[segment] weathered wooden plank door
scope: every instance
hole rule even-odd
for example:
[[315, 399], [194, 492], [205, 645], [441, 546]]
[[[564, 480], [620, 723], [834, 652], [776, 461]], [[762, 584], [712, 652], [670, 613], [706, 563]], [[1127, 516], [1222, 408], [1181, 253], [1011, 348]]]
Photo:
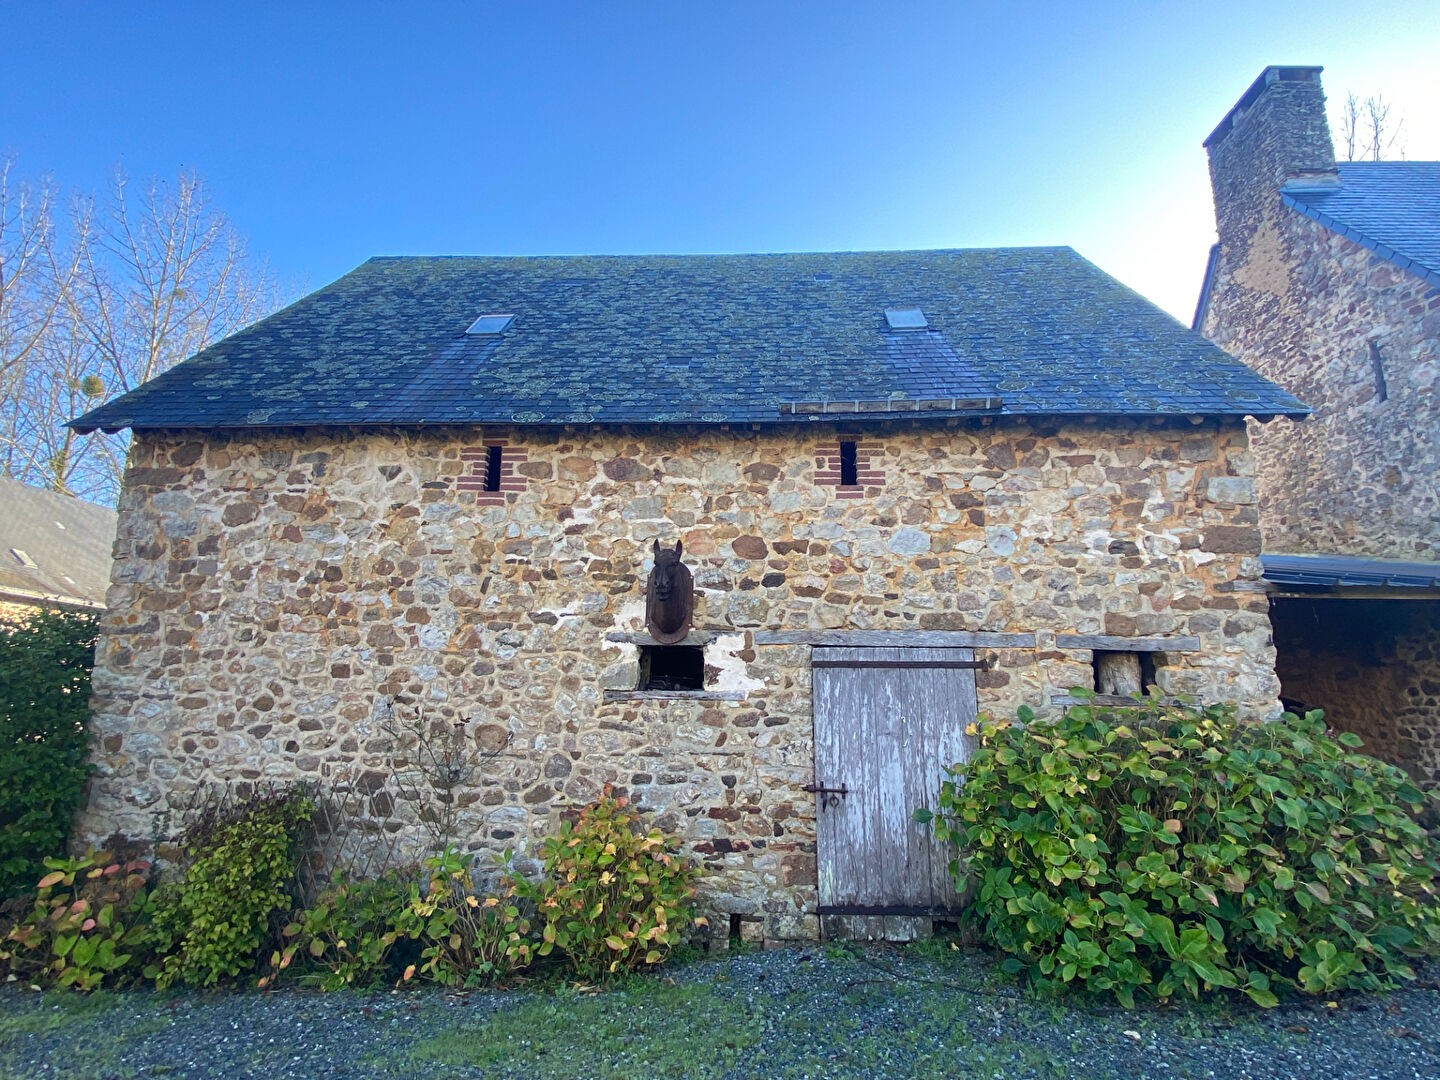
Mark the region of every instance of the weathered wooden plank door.
[[951, 852], [934, 841], [931, 827], [913, 822], [916, 807], [935, 809], [944, 768], [967, 758], [971, 739], [963, 731], [976, 717], [975, 662], [971, 648], [814, 648], [812, 666], [817, 814], [817, 856], [822, 934], [827, 937], [911, 939], [927, 928], [928, 918], [956, 910], [961, 902], [947, 867]]

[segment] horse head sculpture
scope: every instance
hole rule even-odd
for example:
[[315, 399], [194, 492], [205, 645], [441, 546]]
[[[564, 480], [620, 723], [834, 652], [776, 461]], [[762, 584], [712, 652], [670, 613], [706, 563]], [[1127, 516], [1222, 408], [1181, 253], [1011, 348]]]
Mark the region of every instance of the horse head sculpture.
[[662, 549], [657, 538], [654, 544], [654, 565], [647, 580], [645, 617], [647, 632], [660, 644], [673, 644], [684, 639], [691, 630], [694, 603], [693, 580], [690, 570], [681, 563], [682, 545], [678, 539], [673, 550]]

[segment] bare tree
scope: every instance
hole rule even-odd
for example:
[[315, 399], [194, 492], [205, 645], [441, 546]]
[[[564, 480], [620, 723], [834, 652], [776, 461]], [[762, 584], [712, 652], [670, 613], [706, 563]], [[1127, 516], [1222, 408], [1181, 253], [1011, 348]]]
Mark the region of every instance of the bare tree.
[[1379, 161], [1397, 154], [1404, 158], [1404, 145], [1398, 141], [1403, 125], [1403, 118], [1390, 124], [1391, 106], [1379, 95], [1370, 96], [1362, 101], [1354, 93], [1349, 92], [1342, 110], [1337, 129], [1345, 161], [1368, 160]]
[[66, 289], [73, 278], [74, 264], [58, 254], [53, 215], [54, 189], [47, 181], [35, 186], [13, 179], [14, 159], [7, 157], [0, 161], [0, 465], [8, 476], [24, 473], [31, 454], [24, 440], [26, 399], [57, 315], [63, 308]]
[[[51, 220], [53, 195], [47, 187], [43, 204], [31, 195], [26, 215], [13, 214], [29, 228], [13, 230], [41, 253], [19, 289], [10, 345], [0, 336], [6, 375], [15, 372], [3, 399], [4, 471], [27, 482], [109, 503], [116, 497], [128, 447], [126, 434], [77, 436], [64, 422], [107, 399], [129, 391], [220, 338], [263, 316], [278, 304], [279, 292], [265, 268], [248, 259], [242, 239], [226, 218], [208, 204], [201, 180], [184, 173], [172, 184], [156, 181], [136, 196], [121, 173], [104, 199], [72, 199], [67, 235], [61, 240]], [[32, 223], [43, 208], [45, 227]]]

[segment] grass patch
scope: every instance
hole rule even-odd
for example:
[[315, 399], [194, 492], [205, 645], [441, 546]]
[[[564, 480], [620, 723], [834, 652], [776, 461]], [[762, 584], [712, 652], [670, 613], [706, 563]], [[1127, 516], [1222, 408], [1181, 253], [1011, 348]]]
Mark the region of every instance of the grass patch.
[[704, 984], [675, 985], [648, 978], [635, 978], [605, 993], [588, 994], [566, 991], [501, 1010], [484, 1022], [460, 1026], [415, 1043], [408, 1052], [413, 1059], [438, 1065], [472, 1068], [504, 1068], [512, 1074], [538, 1078], [665, 1076], [709, 1076], [734, 1067], [759, 1043], [763, 1030], [760, 1008], [752, 1003], [718, 999], [714, 987]]
[[136, 1042], [168, 1029], [171, 1021], [165, 1016], [134, 1013], [135, 996], [127, 994], [56, 992], [32, 999], [7, 997], [5, 1004], [12, 1008], [20, 1001], [32, 1007], [0, 1013], [0, 1077], [24, 1076], [28, 1071], [20, 1063], [37, 1059], [36, 1041], [45, 1047], [44, 1058], [52, 1063], [50, 1076], [92, 1079], [98, 1076], [121, 1078], [135, 1074], [133, 1069], [123, 1064], [123, 1053]]
[[[0, 1014], [0, 1040], [24, 1035], [43, 1034], [66, 1029], [73, 1030], [123, 1007], [126, 1000], [119, 996], [100, 991], [89, 994], [61, 991], [45, 994], [41, 997], [30, 999], [37, 1007], [29, 1011]], [[25, 997], [11, 1000], [26, 1001]]]

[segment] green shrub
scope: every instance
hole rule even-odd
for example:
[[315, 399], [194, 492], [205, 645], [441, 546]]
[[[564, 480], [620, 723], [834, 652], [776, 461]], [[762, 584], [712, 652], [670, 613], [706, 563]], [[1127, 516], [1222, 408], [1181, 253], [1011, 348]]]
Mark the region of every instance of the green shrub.
[[528, 919], [522, 915], [513, 890], [505, 897], [475, 895], [469, 857], [447, 846], [443, 852], [426, 860], [430, 880], [423, 896], [417, 891], [395, 924], [399, 933], [421, 943], [421, 963], [407, 967], [401, 977], [404, 982], [419, 974], [451, 987], [468, 987], [498, 981], [530, 964], [536, 953]]
[[44, 859], [50, 871], [39, 882], [31, 911], [11, 928], [0, 946], [0, 975], [89, 991], [105, 985], [114, 986], [137, 978], [149, 955], [152, 939], [149, 927], [148, 862], [137, 859], [119, 860], [109, 852], [98, 852], [76, 859]]
[[177, 981], [204, 987], [253, 969], [273, 938], [271, 920], [294, 906], [288, 890], [294, 878], [301, 837], [316, 808], [313, 799], [301, 788], [279, 791], [258, 791], [234, 805], [214, 803], [187, 828], [180, 842], [184, 858], [182, 878], [163, 884], [156, 890], [154, 927], [161, 960], [151, 973], [161, 989]]
[[695, 870], [687, 866], [672, 852], [673, 844], [657, 828], [640, 834], [638, 814], [626, 809], [626, 799], [612, 797], [608, 786], [601, 800], [582, 811], [577, 822], [564, 822], [558, 834], [546, 840], [542, 849], [547, 881], [524, 889], [536, 902], [543, 929], [537, 955], [546, 956], [556, 947], [563, 951], [580, 977], [595, 980], [640, 966], [662, 964], [691, 923]]
[[73, 818], [82, 801], [86, 774], [86, 726], [97, 619], [91, 614], [38, 612], [20, 624], [0, 622], [0, 898], [29, 893], [43, 872], [43, 859], [65, 850]]
[[348, 882], [338, 879], [316, 899], [314, 906], [297, 913], [281, 932], [286, 943], [272, 954], [270, 972], [258, 982], [262, 988], [273, 984], [285, 972], [298, 977], [301, 982], [328, 991], [352, 986], [369, 987], [400, 980], [403, 968], [418, 956], [418, 948], [405, 949], [399, 925], [412, 902], [420, 898], [415, 873], [398, 869], [371, 880]]
[[300, 979], [325, 990], [390, 981], [406, 983], [419, 977], [450, 987], [472, 987], [499, 982], [532, 963], [535, 944], [514, 897], [481, 896], [474, 893], [469, 857], [450, 847], [425, 861], [427, 885], [423, 893], [414, 876], [400, 871], [369, 882], [337, 883], [282, 930], [288, 943], [273, 955], [271, 973], [259, 981], [262, 987], [270, 985], [287, 969], [298, 972]]
[[1440, 951], [1440, 849], [1411, 818], [1426, 798], [1400, 770], [1348, 749], [1360, 745], [1353, 735], [1328, 736], [1318, 711], [1265, 724], [1238, 723], [1228, 707], [1170, 707], [1151, 700], [1123, 710], [1077, 705], [1053, 726], [981, 719], [978, 750], [944, 782], [935, 823], [938, 837], [958, 844], [957, 881], [972, 877], [977, 891], [972, 913], [984, 937], [1011, 955], [1005, 966], [1048, 988], [1073, 984], [1114, 994], [1128, 1006], [1137, 992], [1163, 999], [1185, 989], [1232, 988], [1269, 1007], [1288, 988], [1307, 992], [1388, 987], [1414, 974], [1407, 960]]

